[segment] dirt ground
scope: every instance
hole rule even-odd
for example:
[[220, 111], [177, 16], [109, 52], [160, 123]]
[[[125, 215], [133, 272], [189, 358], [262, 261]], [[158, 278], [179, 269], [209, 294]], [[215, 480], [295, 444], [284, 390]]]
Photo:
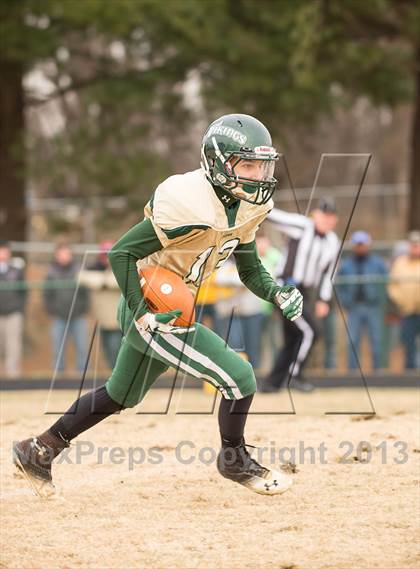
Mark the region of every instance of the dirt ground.
[[[48, 393], [40, 391], [2, 393], [1, 475], [2, 479], [1, 568], [177, 569], [210, 568], [342, 569], [347, 568], [409, 569], [420, 566], [419, 542], [420, 516], [418, 394], [413, 390], [370, 390], [377, 416], [368, 418], [355, 414], [325, 414], [325, 412], [365, 411], [370, 409], [366, 393], [359, 390], [319, 390], [310, 395], [294, 395], [295, 414], [274, 414], [291, 410], [288, 395], [256, 395], [254, 410], [272, 413], [251, 415], [246, 432], [248, 442], [265, 448], [262, 461], [279, 467], [279, 462], [296, 464], [293, 489], [277, 497], [260, 496], [219, 476], [214, 461], [218, 443], [216, 415], [184, 413], [210, 410], [212, 398], [200, 390], [187, 390], [177, 403], [177, 394], [167, 415], [153, 412], [165, 410], [167, 390], [152, 390], [141, 407], [110, 418], [82, 437], [62, 463], [54, 466], [54, 475], [59, 494], [45, 501], [33, 496], [24, 479], [14, 476], [10, 450], [12, 441], [41, 432], [55, 419], [44, 413]], [[53, 394], [48, 410], [64, 410], [76, 394], [64, 391]], [[141, 410], [150, 414], [135, 414]]]

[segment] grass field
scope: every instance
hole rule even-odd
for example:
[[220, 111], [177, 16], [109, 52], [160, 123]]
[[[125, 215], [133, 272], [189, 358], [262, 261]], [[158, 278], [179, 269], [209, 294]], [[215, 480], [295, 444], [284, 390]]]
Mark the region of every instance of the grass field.
[[[54, 418], [44, 414], [47, 392], [38, 391], [2, 393], [1, 475], [2, 479], [1, 568], [129, 568], [215, 568], [338, 569], [351, 568], [406, 569], [420, 567], [419, 536], [419, 468], [420, 458], [418, 393], [413, 390], [372, 389], [371, 394], [377, 413], [373, 418], [347, 414], [325, 415], [326, 411], [351, 411], [370, 410], [365, 392], [341, 389], [294, 395], [296, 415], [251, 415], [247, 428], [247, 442], [267, 448], [264, 461], [279, 466], [280, 451], [283, 462], [296, 462], [293, 488], [282, 496], [263, 497], [218, 476], [213, 460], [219, 444], [216, 415], [175, 414], [173, 404], [166, 416], [151, 413], [164, 407], [165, 390], [152, 390], [141, 407], [110, 418], [80, 438], [79, 445], [73, 446], [67, 458], [71, 463], [56, 464], [54, 474], [58, 495], [44, 501], [32, 495], [24, 479], [15, 476], [10, 451], [12, 441], [35, 434], [48, 427]], [[291, 408], [287, 395], [257, 395], [254, 410], [286, 411]], [[209, 410], [209, 396], [198, 390], [185, 391], [179, 409], [185, 411]], [[62, 410], [74, 399], [74, 393], [64, 391], [55, 393], [49, 409]], [[142, 416], [136, 410], [151, 412]]]

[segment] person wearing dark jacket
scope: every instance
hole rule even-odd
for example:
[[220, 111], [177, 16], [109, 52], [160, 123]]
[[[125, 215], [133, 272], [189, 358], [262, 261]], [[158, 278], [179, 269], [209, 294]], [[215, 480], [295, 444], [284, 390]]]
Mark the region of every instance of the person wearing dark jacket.
[[52, 318], [51, 331], [51, 337], [53, 348], [53, 366], [56, 371], [64, 371], [65, 367], [64, 354], [69, 337], [72, 337], [76, 351], [77, 369], [82, 372], [87, 360], [88, 329], [86, 315], [90, 307], [89, 290], [83, 286], [77, 286], [77, 279], [79, 268], [75, 262], [72, 250], [66, 245], [61, 245], [56, 248], [52, 262], [46, 278], [44, 290], [44, 302], [46, 310]]
[[378, 255], [371, 252], [371, 236], [364, 231], [355, 231], [351, 237], [351, 243], [353, 247], [353, 254], [342, 262], [339, 275], [350, 282], [344, 282], [337, 287], [340, 302], [348, 315], [348, 369], [358, 369], [358, 365], [361, 338], [365, 330], [368, 332], [374, 369], [379, 369], [381, 365], [381, 333], [382, 325], [381, 304], [384, 294], [384, 284], [377, 280], [389, 274], [384, 260]]
[[0, 347], [4, 360], [6, 375], [10, 377], [14, 377], [18, 376], [21, 370], [22, 345], [23, 341], [23, 314], [26, 302], [26, 290], [24, 286], [24, 270], [25, 264], [22, 258], [13, 258], [11, 253], [10, 244], [6, 241], [0, 241]]

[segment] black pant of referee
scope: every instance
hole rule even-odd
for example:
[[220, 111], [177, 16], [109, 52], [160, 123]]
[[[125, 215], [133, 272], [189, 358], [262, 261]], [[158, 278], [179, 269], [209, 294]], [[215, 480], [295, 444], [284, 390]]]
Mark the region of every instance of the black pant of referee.
[[[288, 385], [290, 379], [290, 387], [308, 392], [313, 390], [314, 386], [303, 379], [302, 372], [310, 354], [312, 348], [319, 336], [319, 331], [313, 309], [313, 303], [308, 302], [304, 303], [302, 316], [296, 320], [292, 322], [282, 318], [284, 341], [284, 345], [277, 358], [273, 368], [261, 387], [261, 392], [274, 392]], [[299, 288], [306, 299], [310, 291]]]

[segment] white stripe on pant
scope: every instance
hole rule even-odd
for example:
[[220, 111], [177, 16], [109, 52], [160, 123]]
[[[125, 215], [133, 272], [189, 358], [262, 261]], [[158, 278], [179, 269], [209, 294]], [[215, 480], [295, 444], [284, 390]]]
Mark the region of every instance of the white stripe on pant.
[[302, 362], [304, 361], [309, 351], [312, 346], [314, 340], [315, 334], [312, 328], [302, 315], [301, 317], [295, 320], [294, 323], [301, 331], [303, 335], [301, 343], [294, 363], [293, 361], [288, 371], [292, 374], [292, 377], [295, 377], [299, 375], [300, 370]]
[[227, 395], [226, 390], [211, 377], [201, 373], [189, 365], [184, 363], [180, 357], [178, 358], [169, 353], [154, 340], [151, 334], [145, 332], [141, 334], [146, 341], [147, 341], [150, 347], [158, 354], [166, 360], [171, 367], [178, 368], [194, 377], [205, 379], [209, 380], [217, 389], [218, 387], [225, 398]]
[[172, 334], [164, 334], [163, 339], [176, 349], [179, 354], [178, 358], [170, 353], [163, 347], [154, 340], [151, 334], [146, 332], [141, 334], [148, 343], [151, 348], [162, 357], [166, 359], [171, 366], [182, 370], [194, 377], [205, 379], [212, 383], [214, 386], [218, 388], [224, 397], [230, 398], [221, 380], [218, 384], [215, 378], [197, 370], [193, 367], [185, 363], [183, 359], [188, 359], [212, 370], [228, 385], [235, 399], [241, 399], [243, 396], [234, 380], [221, 368], [211, 360], [179, 339]]

